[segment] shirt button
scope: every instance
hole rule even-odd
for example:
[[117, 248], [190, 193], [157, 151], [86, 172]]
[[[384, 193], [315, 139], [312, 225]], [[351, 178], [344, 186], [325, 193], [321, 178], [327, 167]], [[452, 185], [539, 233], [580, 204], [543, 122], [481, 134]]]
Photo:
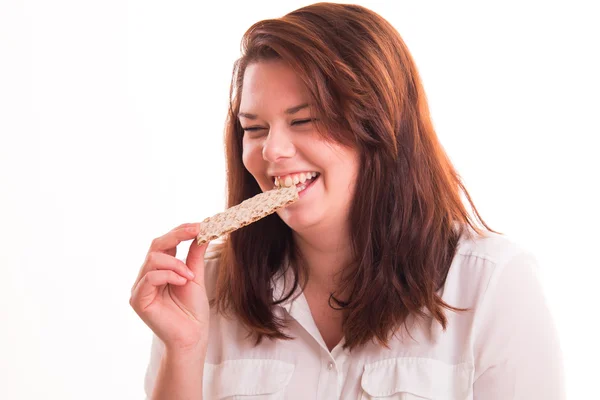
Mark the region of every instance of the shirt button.
[[334, 366], [333, 362], [329, 362], [327, 366], [328, 370], [332, 370]]

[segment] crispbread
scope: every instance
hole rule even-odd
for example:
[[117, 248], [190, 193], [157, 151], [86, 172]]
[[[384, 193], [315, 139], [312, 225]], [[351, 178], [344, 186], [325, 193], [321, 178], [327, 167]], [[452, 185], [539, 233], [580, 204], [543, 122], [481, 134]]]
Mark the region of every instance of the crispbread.
[[259, 194], [242, 202], [241, 203], [211, 217], [204, 219], [200, 224], [200, 231], [196, 238], [198, 246], [250, 224], [271, 214], [277, 210], [294, 202], [299, 199], [297, 187], [293, 185], [289, 187], [273, 189]]

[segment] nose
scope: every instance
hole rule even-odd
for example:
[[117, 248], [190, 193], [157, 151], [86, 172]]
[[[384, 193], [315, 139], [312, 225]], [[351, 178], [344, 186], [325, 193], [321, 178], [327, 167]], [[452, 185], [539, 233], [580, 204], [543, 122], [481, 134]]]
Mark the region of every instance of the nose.
[[263, 144], [262, 154], [264, 160], [273, 163], [279, 162], [283, 159], [292, 157], [296, 154], [296, 149], [288, 131], [284, 129], [279, 129], [271, 128]]

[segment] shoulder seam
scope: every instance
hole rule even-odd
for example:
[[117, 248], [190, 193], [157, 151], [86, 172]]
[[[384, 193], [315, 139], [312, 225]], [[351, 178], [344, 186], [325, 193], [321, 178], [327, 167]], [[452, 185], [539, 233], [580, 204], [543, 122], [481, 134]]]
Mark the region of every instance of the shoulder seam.
[[498, 260], [486, 254], [480, 253], [474, 252], [476, 251], [470, 251], [460, 250], [459, 249], [458, 254], [465, 257], [472, 257], [479, 258], [492, 263], [496, 266], [499, 263]]

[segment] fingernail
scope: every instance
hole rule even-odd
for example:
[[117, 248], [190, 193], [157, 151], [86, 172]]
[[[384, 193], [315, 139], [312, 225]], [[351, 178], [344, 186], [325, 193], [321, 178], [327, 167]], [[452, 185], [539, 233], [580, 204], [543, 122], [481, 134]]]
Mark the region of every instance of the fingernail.
[[189, 277], [193, 279], [195, 276], [193, 272], [191, 270], [187, 269], [186, 272]]

